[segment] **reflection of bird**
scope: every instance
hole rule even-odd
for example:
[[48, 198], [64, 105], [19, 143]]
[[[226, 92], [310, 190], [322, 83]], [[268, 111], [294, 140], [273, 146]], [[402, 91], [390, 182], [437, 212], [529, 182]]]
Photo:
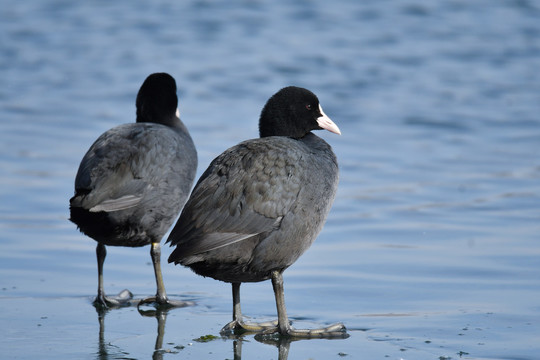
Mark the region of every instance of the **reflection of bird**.
[[336, 158], [329, 145], [310, 131], [324, 129], [340, 134], [338, 127], [324, 114], [316, 96], [308, 90], [296, 87], [288, 87], [281, 90], [269, 99], [260, 116], [259, 128], [261, 138], [245, 141], [227, 150], [214, 160], [199, 180], [168, 240], [176, 247], [169, 258], [169, 262], [179, 263], [191, 268], [198, 274], [231, 283], [233, 288], [233, 321], [224, 330], [242, 329], [258, 331], [265, 329], [262, 324], [251, 325], [243, 323], [241, 314], [239, 289], [242, 282], [255, 282], [272, 279], [278, 312], [278, 329], [274, 324], [266, 331], [278, 331], [284, 335], [297, 336], [327, 336], [343, 330], [343, 325], [339, 324], [326, 329], [310, 330], [295, 330], [290, 327], [284, 304], [282, 272], [296, 261], [301, 254], [310, 246], [320, 231], [332, 204], [338, 184], [338, 167]]
[[167, 297], [163, 283], [160, 265], [160, 241], [177, 216], [186, 200], [194, 179], [197, 163], [196, 150], [187, 129], [177, 116], [177, 100], [175, 80], [169, 74], [157, 73], [149, 76], [142, 85], [136, 98], [137, 116], [136, 123], [120, 125], [107, 131], [96, 140], [82, 160], [75, 181], [75, 194], [70, 200], [70, 220], [75, 223], [82, 232], [98, 242], [96, 251], [97, 255], [99, 280], [98, 293], [94, 304], [106, 307], [120, 305], [129, 300], [130, 296], [121, 299], [105, 296], [103, 285], [103, 264], [106, 254], [105, 245], [137, 247], [151, 244], [151, 253], [157, 285], [157, 296], [146, 300], [164, 304], [174, 305]]
[[[261, 343], [262, 343], [276, 347], [278, 350], [278, 360], [287, 360], [290, 348], [291, 342], [301, 339], [282, 336], [278, 337], [272, 336], [266, 336], [262, 334], [258, 334], [253, 338]], [[233, 351], [235, 360], [242, 360], [242, 351], [244, 339], [244, 335], [230, 335], [227, 337], [233, 338]]]
[[152, 357], [153, 360], [159, 360], [163, 359], [163, 342], [165, 331], [165, 326], [168, 313], [169, 309], [157, 308], [159, 309], [145, 311], [138, 308], [139, 313], [143, 316], [148, 317], [155, 317], [157, 321], [157, 334], [155, 343], [154, 350]]
[[[97, 354], [97, 360], [103, 360], [125, 358], [126, 352], [105, 339], [105, 317], [110, 310], [102, 307], [97, 307], [96, 310], [98, 314], [99, 328], [99, 346]], [[163, 349], [163, 340], [164, 338], [166, 321], [169, 309], [165, 307], [160, 307], [153, 310], [144, 310], [138, 309], [140, 315], [147, 317], [152, 317], [157, 319], [157, 330], [156, 339], [152, 356], [152, 360], [158, 360], [163, 359], [163, 353], [167, 351]]]

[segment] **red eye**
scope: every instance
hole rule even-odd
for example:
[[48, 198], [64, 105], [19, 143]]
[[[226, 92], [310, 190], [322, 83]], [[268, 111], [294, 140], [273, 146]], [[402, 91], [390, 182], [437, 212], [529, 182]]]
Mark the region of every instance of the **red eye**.
[[310, 104], [307, 104], [306, 107], [307, 110], [311, 110], [311, 108], [312, 108]]

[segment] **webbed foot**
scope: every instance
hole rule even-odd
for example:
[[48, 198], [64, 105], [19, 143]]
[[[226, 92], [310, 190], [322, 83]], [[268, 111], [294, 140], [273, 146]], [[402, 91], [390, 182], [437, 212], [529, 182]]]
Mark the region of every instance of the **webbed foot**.
[[103, 309], [130, 306], [133, 295], [128, 289], [123, 289], [118, 295], [112, 296], [106, 296], [102, 293], [97, 295], [97, 296], [93, 302], [93, 305], [97, 308], [101, 308]]
[[137, 306], [138, 310], [142, 305], [151, 305], [157, 308], [162, 310], [174, 308], [178, 308], [190, 306], [193, 306], [195, 303], [191, 301], [187, 301], [173, 300], [167, 298], [163, 299], [154, 296], [147, 298], [143, 299], [138, 302]]
[[[327, 327], [314, 329], [296, 329], [290, 326], [287, 326], [283, 329], [277, 329], [274, 333], [278, 332], [282, 336], [293, 338], [302, 338], [306, 339], [315, 338], [345, 338], [350, 337], [346, 331], [346, 327], [341, 323], [337, 323]], [[272, 334], [271, 332], [265, 332], [261, 335]]]
[[258, 333], [267, 332], [272, 333], [278, 331], [278, 320], [258, 323], [247, 323], [240, 320], [233, 320], [227, 324], [221, 329], [220, 334], [225, 335], [231, 334], [252, 333]]

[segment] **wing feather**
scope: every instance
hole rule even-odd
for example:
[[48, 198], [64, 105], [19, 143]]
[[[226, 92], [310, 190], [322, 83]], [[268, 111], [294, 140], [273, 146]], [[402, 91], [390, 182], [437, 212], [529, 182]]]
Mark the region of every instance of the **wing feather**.
[[[172, 164], [178, 149], [173, 147], [176, 142], [174, 132], [159, 124], [144, 124], [139, 123], [121, 125], [106, 132], [100, 136], [90, 148], [81, 162], [75, 181], [76, 194], [73, 199], [72, 206], [81, 207], [93, 212], [104, 211], [109, 212], [128, 209], [136, 206], [142, 201], [153, 201], [151, 194], [153, 189], [157, 188], [164, 177], [163, 171], [170, 172], [174, 170], [165, 166], [154, 166], [155, 159], [159, 157], [162, 164]], [[153, 136], [152, 132], [159, 132]]]
[[167, 241], [176, 248], [170, 256], [169, 261], [189, 263], [188, 257], [229, 245], [279, 228], [283, 218], [294, 205], [300, 189], [302, 178], [295, 173], [297, 162], [302, 161], [300, 152], [295, 152], [296, 141], [281, 137], [269, 142], [267, 138], [249, 140], [229, 149], [216, 158], [201, 177], [195, 187]]

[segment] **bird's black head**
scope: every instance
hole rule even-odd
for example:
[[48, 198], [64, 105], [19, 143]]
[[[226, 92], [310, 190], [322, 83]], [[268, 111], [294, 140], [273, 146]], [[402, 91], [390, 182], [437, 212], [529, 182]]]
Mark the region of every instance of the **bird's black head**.
[[137, 122], [150, 122], [166, 124], [170, 123], [175, 116], [178, 104], [178, 99], [176, 93], [176, 83], [173, 77], [166, 73], [155, 73], [148, 76], [142, 85], [138, 93], [136, 100], [136, 108]]
[[340, 134], [339, 128], [324, 114], [318, 100], [317, 96], [307, 89], [293, 86], [289, 86], [282, 89], [275, 94], [268, 100], [261, 113], [259, 124], [260, 137], [275, 136], [284, 136], [294, 138], [301, 138], [313, 130], [325, 129], [335, 133]]

